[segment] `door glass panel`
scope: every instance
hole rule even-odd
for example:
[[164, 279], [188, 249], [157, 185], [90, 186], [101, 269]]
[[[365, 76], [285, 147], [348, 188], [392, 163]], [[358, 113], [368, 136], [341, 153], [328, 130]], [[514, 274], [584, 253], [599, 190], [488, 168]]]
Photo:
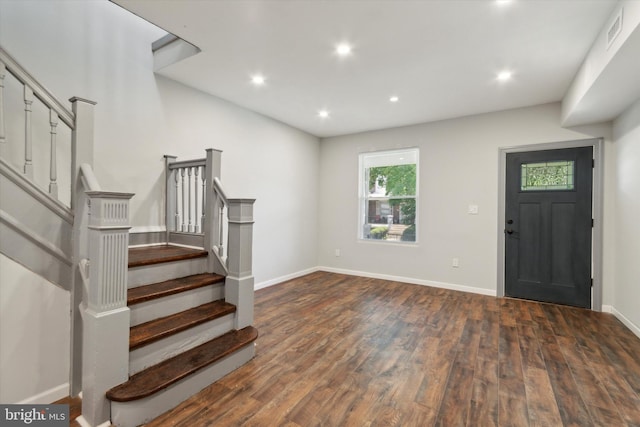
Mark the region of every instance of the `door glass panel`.
[[570, 161], [557, 161], [547, 162], [527, 163], [521, 164], [521, 191], [538, 191], [561, 190], [574, 190], [574, 160]]

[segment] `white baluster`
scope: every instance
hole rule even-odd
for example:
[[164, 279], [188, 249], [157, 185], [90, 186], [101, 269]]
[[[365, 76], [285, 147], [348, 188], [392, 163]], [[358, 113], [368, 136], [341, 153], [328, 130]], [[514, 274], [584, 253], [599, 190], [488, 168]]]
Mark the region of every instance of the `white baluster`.
[[173, 173], [174, 173], [175, 183], [175, 232], [180, 231], [180, 225], [179, 204], [178, 196], [179, 180], [179, 170], [174, 170]]
[[192, 177], [192, 167], [188, 167], [188, 224], [187, 231], [189, 232], [193, 232], [192, 217]]
[[200, 167], [195, 165], [194, 170], [194, 226], [194, 232], [197, 233], [202, 232], [199, 228], [198, 213], [199, 212], [198, 207], [198, 200], [199, 202], [198, 193], [199, 173]]
[[219, 214], [218, 218], [219, 218], [218, 224], [219, 230], [219, 255], [222, 259], [225, 255], [224, 236], [224, 204], [223, 200], [219, 197]]
[[201, 176], [202, 184], [202, 204], [201, 208], [202, 208], [200, 233], [204, 233], [205, 221], [205, 193], [206, 193], [205, 189], [206, 183], [205, 166], [202, 166], [202, 172]]
[[0, 62], [0, 143], [6, 142], [5, 132], [4, 111], [4, 83], [5, 73], [6, 67], [4, 63]]
[[185, 218], [186, 208], [185, 203], [186, 199], [185, 194], [184, 188], [185, 190], [185, 179], [184, 181], [185, 173], [185, 168], [180, 168], [181, 173], [181, 177], [182, 199], [182, 224], [180, 229], [182, 232], [187, 231], [186, 228]]
[[34, 98], [33, 91], [25, 84], [24, 89], [25, 117], [25, 158], [24, 173], [28, 178], [33, 178], [32, 149], [31, 115], [32, 111], [32, 105]]
[[49, 192], [53, 197], [58, 198], [57, 170], [57, 160], [56, 155], [57, 151], [56, 144], [56, 139], [58, 120], [58, 114], [52, 109], [50, 109], [50, 124], [51, 128], [50, 132], [51, 136], [51, 146], [50, 169], [50, 177]]

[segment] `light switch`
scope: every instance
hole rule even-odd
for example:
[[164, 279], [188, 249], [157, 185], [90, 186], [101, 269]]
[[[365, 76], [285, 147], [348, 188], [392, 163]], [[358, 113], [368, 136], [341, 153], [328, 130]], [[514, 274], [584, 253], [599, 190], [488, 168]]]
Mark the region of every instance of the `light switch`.
[[475, 205], [473, 204], [468, 206], [468, 214], [477, 215], [478, 213], [478, 205]]

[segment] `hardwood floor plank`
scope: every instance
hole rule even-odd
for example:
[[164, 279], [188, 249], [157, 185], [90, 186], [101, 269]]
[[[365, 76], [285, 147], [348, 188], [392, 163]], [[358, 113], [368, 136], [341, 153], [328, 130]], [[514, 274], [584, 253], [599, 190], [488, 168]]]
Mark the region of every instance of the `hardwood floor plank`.
[[557, 426], [562, 425], [562, 420], [557, 406], [554, 392], [546, 369], [532, 368], [528, 368], [525, 372], [525, 387], [527, 396], [529, 415], [529, 421], [530, 425], [543, 426]]
[[470, 369], [467, 364], [463, 361], [456, 360], [452, 367], [446, 387], [446, 391], [443, 397], [439, 410], [439, 415], [436, 424], [446, 426], [465, 426], [467, 422], [471, 397], [473, 378], [473, 369]]
[[521, 357], [524, 370], [531, 369], [545, 369], [545, 364], [535, 330], [532, 326], [519, 324], [517, 327]]
[[547, 361], [547, 370], [552, 387], [555, 395], [558, 408], [564, 425], [573, 425], [580, 426], [593, 424], [585, 404], [580, 394], [580, 390], [574, 379], [568, 366], [565, 362]]
[[469, 411], [466, 426], [498, 426], [498, 361], [493, 359], [478, 358], [474, 373], [471, 395], [471, 399], [469, 407]]
[[624, 373], [612, 366], [608, 365], [595, 365], [597, 374], [599, 378], [605, 386], [623, 419], [631, 426], [635, 427], [640, 426], [640, 398], [628, 383], [625, 378]]
[[499, 425], [528, 426], [528, 408], [521, 359], [519, 341], [515, 319], [511, 308], [513, 304], [504, 304], [509, 314], [503, 318], [508, 323], [500, 325], [500, 338], [498, 365], [499, 384], [498, 399], [498, 421]]
[[267, 426], [311, 427], [399, 425], [404, 427], [455, 426], [640, 426], [640, 402], [635, 379], [640, 373], [640, 340], [609, 314], [520, 300], [502, 299], [447, 290], [323, 272], [318, 272], [255, 292], [255, 327], [261, 330], [253, 360], [152, 422], [148, 426]]
[[558, 337], [558, 341], [561, 349], [564, 354], [574, 379], [579, 389], [582, 398], [586, 405], [599, 408], [610, 411], [616, 411], [615, 406], [605, 387], [590, 368], [581, 351], [579, 345], [573, 338], [563, 337]]

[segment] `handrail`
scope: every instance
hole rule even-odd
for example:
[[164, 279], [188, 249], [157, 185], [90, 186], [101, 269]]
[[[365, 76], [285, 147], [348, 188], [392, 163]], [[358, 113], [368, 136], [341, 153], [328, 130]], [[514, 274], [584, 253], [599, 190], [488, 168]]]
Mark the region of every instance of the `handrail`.
[[222, 185], [220, 181], [217, 177], [214, 177], [214, 188], [215, 192], [219, 195], [225, 205], [228, 205], [228, 199], [222, 187]]
[[170, 170], [193, 167], [204, 166], [206, 165], [206, 159], [202, 158], [203, 159], [198, 159], [179, 161], [174, 162], [169, 164], [168, 167]]
[[94, 174], [92, 167], [88, 163], [83, 163], [80, 167], [80, 177], [83, 185], [86, 191], [101, 191], [101, 188]]
[[0, 62], [5, 64], [7, 70], [18, 80], [23, 84], [27, 86], [32, 90], [34, 95], [48, 107], [56, 111], [59, 117], [69, 128], [74, 129], [75, 125], [75, 115], [67, 108], [48, 90], [34, 79], [29, 72], [24, 69], [24, 68], [0, 46]]

